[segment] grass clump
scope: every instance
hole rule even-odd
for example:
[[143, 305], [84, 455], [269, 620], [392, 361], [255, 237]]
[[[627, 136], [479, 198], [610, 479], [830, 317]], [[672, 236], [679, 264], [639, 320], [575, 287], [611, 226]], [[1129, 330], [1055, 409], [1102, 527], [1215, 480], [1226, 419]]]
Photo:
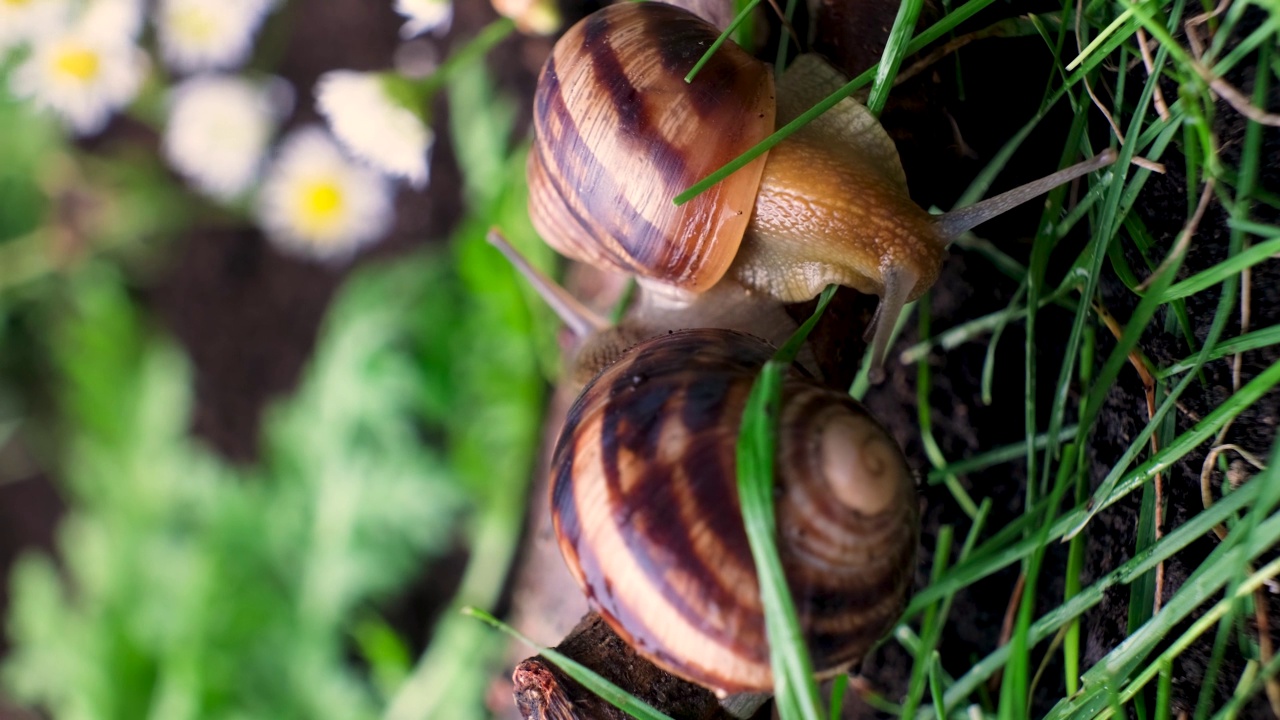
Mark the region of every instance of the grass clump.
[[[1272, 559], [1280, 538], [1280, 446], [1203, 507], [1183, 507], [1180, 525], [1168, 525], [1169, 482], [1199, 487], [1184, 468], [1197, 465], [1280, 384], [1280, 326], [1250, 327], [1249, 312], [1275, 320], [1274, 308], [1252, 308], [1253, 280], [1280, 247], [1276, 189], [1262, 186], [1264, 131], [1276, 125], [1273, 93], [1280, 14], [1262, 2], [1193, 6], [1179, 0], [1136, 3], [1101, 1], [1023, 17], [1016, 29], [1040, 37], [1057, 59], [1037, 110], [994, 156], [957, 205], [978, 200], [1046, 117], [1066, 106], [1073, 118], [1059, 153], [1061, 166], [1099, 151], [1095, 138], [1110, 137], [1121, 155], [1115, 167], [1092, 178], [1070, 205], [1067, 187], [1050, 193], [1026, 256], [973, 236], [956, 243], [973, 263], [988, 262], [1014, 285], [1007, 308], [948, 327], [920, 302], [919, 337], [904, 359], [915, 364], [923, 445], [931, 466], [927, 482], [944, 484], [968, 524], [939, 531], [930, 581], [912, 600], [893, 639], [914, 660], [904, 697], [862, 696], [883, 712], [910, 717], [1165, 717], [1176, 711], [1195, 717], [1237, 717], [1269, 685], [1280, 713], [1279, 663], [1255, 630], [1280, 565]], [[1022, 327], [1023, 441], [989, 448], [972, 457], [947, 457], [928, 418], [938, 370], [927, 363], [931, 355], [975, 340], [989, 343], [982, 372], [982, 396], [990, 403], [1002, 332], [1011, 325]], [[999, 642], [961, 666], [947, 659], [945, 644], [953, 598], [1002, 570], [1017, 578], [1007, 631]], [[887, 62], [860, 75], [833, 97], [677, 198], [678, 204], [711, 185], [875, 77], [874, 98], [891, 85], [895, 61], [956, 30], [990, 3], [974, 0], [951, 9], [923, 32], [896, 27]], [[1130, 559], [1087, 579], [1085, 540], [1098, 531], [1098, 516], [1124, 503], [1137, 509], [1132, 544], [1117, 551]], [[1017, 461], [1028, 479], [1021, 514], [998, 528], [988, 522], [994, 498], [964, 482], [965, 473]], [[1184, 181], [1185, 213], [1163, 244], [1138, 210], [1157, 170]], [[1083, 655], [1081, 620], [1116, 595], [1127, 597], [1127, 638], [1092, 662]], [[1113, 460], [1098, 452], [1095, 434], [1115, 409], [1106, 403], [1133, 388], [1135, 378], [1147, 400], [1133, 435]], [[771, 457], [768, 431], [774, 410], [763, 396], [747, 411], [739, 465], [751, 476], [749, 457]], [[795, 677], [778, 671], [782, 718], [837, 716], [840, 701], [825, 709], [817, 691], [799, 691]], [[1172, 679], [1184, 652], [1195, 643], [1212, 649], [1203, 683], [1177, 696]], [[1165, 564], [1199, 543], [1217, 526], [1220, 537], [1176, 585], [1163, 573]], [[1212, 402], [1210, 380], [1246, 352], [1255, 353], [1257, 371], [1232, 377], [1224, 399]], [[1186, 344], [1177, 360], [1152, 359], [1143, 349], [1160, 332]], [[776, 668], [803, 667], [804, 647], [791, 640], [773, 648]], [[771, 638], [795, 618], [765, 591]], [[1245, 670], [1221, 696], [1216, 681], [1233, 655]], [[1062, 558], [1068, 580], [1055, 585], [1047, 567], [1051, 556]], [[1216, 135], [1223, 125], [1242, 129], [1230, 142]], [[1061, 348], [1061, 356], [1046, 364], [1041, 347]], [[757, 560], [766, 584], [771, 555]], [[1191, 398], [1206, 409], [1197, 415], [1184, 409]], [[951, 547], [955, 531], [967, 538], [957, 551]], [[860, 381], [854, 395], [877, 392]], [[1227, 470], [1224, 457], [1205, 470]], [[1226, 247], [1205, 248], [1221, 236]], [[767, 368], [759, 387], [770, 388]]]

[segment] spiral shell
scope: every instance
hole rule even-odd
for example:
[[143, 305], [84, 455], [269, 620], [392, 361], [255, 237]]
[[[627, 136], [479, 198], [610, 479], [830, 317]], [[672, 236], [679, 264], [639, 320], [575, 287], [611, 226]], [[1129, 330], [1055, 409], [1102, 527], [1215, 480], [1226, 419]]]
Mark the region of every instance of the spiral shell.
[[671, 200], [683, 190], [765, 138], [775, 126], [772, 70], [729, 42], [718, 50], [690, 85], [683, 78], [719, 35], [715, 27], [684, 10], [657, 2], [625, 3], [608, 6], [579, 22], [562, 37], [542, 71], [534, 101], [535, 142], [529, 160], [530, 213], [537, 230], [548, 243], [567, 256], [695, 292], [711, 287], [724, 275], [734, 257], [751, 216], [765, 160], [764, 156], [684, 206], [676, 207]]
[[[735, 451], [741, 415], [755, 376], [774, 351], [767, 344], [740, 332], [702, 329], [680, 331], [645, 341], [600, 374], [584, 391], [571, 410], [554, 454], [551, 473], [553, 519], [566, 561], [595, 609], [642, 655], [672, 673], [723, 693], [771, 691], [773, 685], [758, 580], [740, 513], [736, 484]], [[826, 677], [857, 662], [898, 617], [911, 581], [918, 534], [918, 512], [911, 475], [895, 442], [857, 403], [792, 371], [784, 383], [777, 461], [779, 552], [817, 671]]]

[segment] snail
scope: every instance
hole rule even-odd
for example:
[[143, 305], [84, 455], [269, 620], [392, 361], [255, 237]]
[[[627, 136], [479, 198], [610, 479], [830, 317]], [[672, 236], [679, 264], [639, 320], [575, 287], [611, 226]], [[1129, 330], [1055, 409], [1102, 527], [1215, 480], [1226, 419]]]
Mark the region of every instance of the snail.
[[[689, 329], [649, 339], [623, 355], [590, 383], [571, 409], [552, 458], [552, 513], [562, 552], [593, 607], [642, 655], [668, 671], [724, 695], [769, 692], [773, 681], [758, 582], [737, 499], [735, 452], [741, 415], [756, 374], [773, 353], [773, 347], [749, 335], [723, 329]], [[913, 577], [919, 515], [912, 478], [900, 450], [884, 429], [847, 394], [822, 387], [796, 372], [784, 383], [777, 465], [777, 515], [780, 555], [819, 677], [831, 677], [856, 663], [897, 620]]]
[[846, 80], [816, 55], [800, 55], [774, 85], [772, 69], [727, 40], [689, 84], [683, 79], [719, 34], [715, 27], [684, 10], [656, 2], [608, 5], [574, 25], [557, 43], [540, 74], [534, 104], [535, 141], [528, 160], [529, 212], [539, 235], [562, 254], [592, 264], [633, 274], [650, 290], [685, 299], [729, 279], [786, 303], [811, 299], [831, 282], [881, 297], [869, 334], [877, 364], [883, 360], [890, 333], [905, 304], [923, 294], [936, 280], [949, 243], [967, 230], [1063, 183], [1114, 162], [1110, 149], [1087, 161], [969, 207], [933, 217], [911, 200], [895, 145], [873, 115], [851, 97], [685, 205], [675, 206], [672, 198], [838, 89]]
[[[738, 504], [735, 454], [741, 416], [755, 377], [775, 350], [769, 343], [739, 330], [699, 327], [638, 330], [611, 328], [577, 304], [567, 293], [533, 269], [495, 233], [489, 237], [566, 319], [566, 324], [612, 350], [579, 353], [577, 363], [600, 368], [572, 405], [554, 450], [550, 469], [553, 523], [564, 558], [593, 608], [637, 653], [670, 673], [747, 704], [773, 689], [773, 681], [758, 582]], [[911, 583], [920, 525], [913, 477], [897, 444], [869, 413], [848, 395], [823, 386], [798, 365], [793, 365], [783, 385], [776, 467], [778, 548], [818, 676], [831, 677], [857, 663], [898, 618]]]

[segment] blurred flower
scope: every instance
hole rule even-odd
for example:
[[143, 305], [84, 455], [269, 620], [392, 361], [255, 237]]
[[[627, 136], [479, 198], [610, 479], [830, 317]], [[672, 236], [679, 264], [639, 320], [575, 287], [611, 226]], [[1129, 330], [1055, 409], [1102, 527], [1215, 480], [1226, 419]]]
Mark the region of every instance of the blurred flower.
[[77, 134], [85, 135], [96, 133], [102, 129], [113, 112], [129, 103], [136, 96], [147, 69], [146, 54], [130, 42], [107, 39], [81, 29], [52, 33], [35, 41], [32, 54], [14, 73], [10, 84], [15, 95], [30, 98], [37, 107], [50, 109], [62, 116]]
[[252, 40], [271, 4], [270, 0], [160, 0], [155, 22], [160, 50], [167, 65], [180, 72], [189, 72], [228, 68], [240, 65], [246, 60], [252, 48]]
[[163, 151], [170, 164], [203, 192], [221, 200], [228, 200], [243, 192], [256, 178], [273, 128], [275, 118], [267, 88], [246, 79], [219, 75], [205, 75], [188, 79], [172, 91], [169, 115], [163, 138]]
[[397, 83], [407, 85], [407, 81], [393, 75], [339, 70], [329, 72], [322, 76], [316, 86], [317, 107], [329, 122], [335, 136], [349, 152], [389, 175], [407, 178], [416, 189], [427, 183], [429, 154], [434, 139], [432, 131], [423, 121], [396, 93]]
[[70, 11], [68, 0], [0, 0], [0, 53], [14, 46], [55, 30], [65, 23]]
[[452, 19], [453, 11], [451, 0], [396, 0], [395, 11], [408, 19], [401, 31], [401, 36], [405, 39], [409, 39], [430, 31], [435, 31], [441, 33], [447, 31]]
[[[135, 40], [141, 31], [144, 15], [144, 0], [89, 0], [85, 5], [77, 21], [79, 26], [87, 33], [91, 33], [106, 40]], [[0, 0], [1, 4], [12, 0]]]
[[286, 139], [269, 169], [260, 193], [258, 213], [261, 226], [283, 248], [301, 255], [327, 259], [340, 259], [350, 255], [359, 247], [380, 238], [389, 227], [392, 215], [390, 186], [380, 175], [349, 160], [327, 132], [315, 126], [297, 130]]
[[561, 26], [561, 18], [554, 0], [491, 0], [495, 11], [514, 20], [519, 31], [526, 34], [551, 35]]

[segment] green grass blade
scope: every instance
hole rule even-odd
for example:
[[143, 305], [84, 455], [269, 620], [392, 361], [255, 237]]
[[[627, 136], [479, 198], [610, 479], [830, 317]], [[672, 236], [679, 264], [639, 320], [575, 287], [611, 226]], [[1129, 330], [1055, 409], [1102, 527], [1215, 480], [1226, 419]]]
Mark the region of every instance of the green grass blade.
[[907, 52], [907, 48], [923, 5], [923, 0], [903, 0], [899, 6], [897, 14], [880, 61], [877, 67], [871, 91], [866, 105], [872, 114], [878, 117], [884, 107], [901, 63]]
[[585, 666], [553, 649], [539, 645], [521, 633], [486, 612], [475, 608], [468, 607], [461, 610], [463, 614], [474, 618], [529, 646], [587, 689], [637, 720], [671, 720], [671, 718], [617, 686]]
[[692, 83], [697, 75], [714, 54], [737, 28], [744, 23], [750, 14], [758, 5], [761, 0], [749, 0], [726, 28], [722, 32], [684, 78], [686, 83]]
[[1174, 285], [1164, 292], [1162, 300], [1167, 301], [1188, 297], [1220, 283], [1227, 278], [1237, 275], [1244, 270], [1255, 266], [1270, 259], [1280, 252], [1280, 237], [1272, 237], [1237, 254], [1232, 255], [1222, 262]]
[[[868, 83], [878, 71], [878, 64], [862, 73], [830, 96], [727, 164], [673, 198], [674, 205], [682, 205], [749, 163]], [[918, 35], [907, 45], [906, 54], [914, 53], [951, 31], [961, 23], [992, 4], [995, 0], [971, 0]]]
[[741, 425], [736, 458], [739, 494], [746, 531], [758, 575], [778, 704], [784, 719], [820, 720], [825, 716], [807, 647], [777, 550], [777, 531], [773, 492], [778, 416], [781, 400], [782, 378], [837, 289], [832, 285], [821, 294], [816, 310], [761, 370], [748, 398]]

